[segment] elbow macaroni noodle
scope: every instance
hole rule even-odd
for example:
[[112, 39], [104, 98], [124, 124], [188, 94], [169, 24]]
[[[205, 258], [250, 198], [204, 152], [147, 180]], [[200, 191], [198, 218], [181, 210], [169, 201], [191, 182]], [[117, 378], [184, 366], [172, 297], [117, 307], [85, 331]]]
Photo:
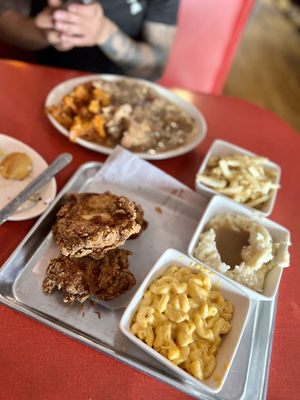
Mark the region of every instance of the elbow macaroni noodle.
[[153, 282], [145, 293], [134, 316], [130, 331], [137, 337], [174, 363], [198, 379], [203, 380], [211, 377], [216, 365], [216, 356], [222, 340], [221, 336], [229, 332], [231, 328], [230, 320], [233, 314], [233, 306], [230, 302], [225, 300], [219, 290], [213, 286], [204, 269], [199, 265], [195, 266], [196, 271], [189, 268], [171, 265], [161, 277]]

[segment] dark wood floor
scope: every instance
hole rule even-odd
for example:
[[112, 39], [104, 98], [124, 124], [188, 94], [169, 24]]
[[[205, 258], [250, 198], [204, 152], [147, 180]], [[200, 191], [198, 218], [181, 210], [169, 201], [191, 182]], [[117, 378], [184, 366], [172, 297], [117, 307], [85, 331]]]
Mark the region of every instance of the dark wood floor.
[[243, 98], [274, 112], [300, 133], [300, 30], [281, 10], [277, 5], [279, 0], [259, 0], [256, 5], [242, 38], [224, 89], [224, 94]]

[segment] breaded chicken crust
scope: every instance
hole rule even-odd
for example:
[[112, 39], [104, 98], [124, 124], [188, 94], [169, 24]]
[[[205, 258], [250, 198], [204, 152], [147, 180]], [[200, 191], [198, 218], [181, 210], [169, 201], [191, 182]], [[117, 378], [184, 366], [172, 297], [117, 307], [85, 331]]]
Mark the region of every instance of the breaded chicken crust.
[[43, 282], [43, 290], [47, 293], [52, 293], [55, 288], [60, 289], [65, 293], [64, 302], [71, 302], [78, 301], [82, 303], [90, 297], [95, 296], [99, 299], [107, 301], [115, 298], [128, 291], [135, 285], [136, 281], [134, 276], [128, 269], [128, 256], [132, 253], [123, 249], [116, 249], [103, 254], [102, 258], [97, 260], [89, 256], [78, 258], [70, 258], [62, 255], [57, 258], [51, 260], [46, 272], [46, 276]]
[[103, 253], [121, 246], [130, 236], [138, 234], [141, 230], [141, 225], [140, 221], [142, 221], [140, 209], [136, 204], [124, 196], [119, 196], [106, 192], [101, 194], [93, 193], [86, 193], [72, 194], [68, 196], [65, 203], [57, 215], [57, 221], [53, 228], [54, 237], [63, 255], [73, 257], [82, 257], [88, 255], [95, 258], [101, 257]]

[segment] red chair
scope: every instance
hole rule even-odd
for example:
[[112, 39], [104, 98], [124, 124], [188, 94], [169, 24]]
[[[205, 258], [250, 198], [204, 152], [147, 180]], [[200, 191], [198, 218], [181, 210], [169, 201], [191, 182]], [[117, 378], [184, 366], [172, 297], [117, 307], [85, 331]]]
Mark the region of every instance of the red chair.
[[181, 0], [177, 36], [169, 58], [168, 64], [163, 77], [160, 82], [165, 85], [169, 86], [185, 88], [185, 89], [207, 93], [218, 94], [221, 92], [233, 59], [234, 53], [246, 23], [254, 5], [255, 0], [228, 0], [224, 1], [216, 0]]

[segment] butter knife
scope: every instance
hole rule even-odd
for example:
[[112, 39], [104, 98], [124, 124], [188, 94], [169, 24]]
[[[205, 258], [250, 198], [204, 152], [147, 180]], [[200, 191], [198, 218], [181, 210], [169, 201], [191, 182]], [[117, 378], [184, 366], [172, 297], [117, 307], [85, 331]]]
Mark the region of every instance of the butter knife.
[[3, 208], [0, 211], [0, 225], [5, 222], [12, 213], [17, 210], [20, 205], [22, 204], [32, 195], [39, 189], [47, 183], [61, 170], [72, 161], [72, 155], [68, 153], [63, 153], [58, 157], [39, 175], [28, 185], [14, 198]]

